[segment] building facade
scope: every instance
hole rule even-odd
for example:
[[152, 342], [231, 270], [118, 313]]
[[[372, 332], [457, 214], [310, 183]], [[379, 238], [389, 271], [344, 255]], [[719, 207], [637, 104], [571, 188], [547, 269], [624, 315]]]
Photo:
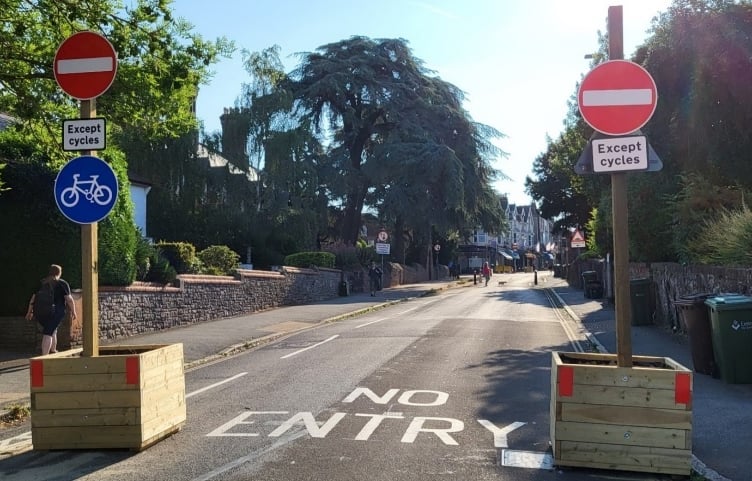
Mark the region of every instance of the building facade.
[[489, 262], [498, 273], [504, 271], [511, 272], [531, 268], [545, 268], [552, 264], [557, 253], [558, 245], [551, 232], [553, 224], [551, 220], [542, 217], [534, 204], [520, 205], [509, 203], [507, 196], [500, 196], [499, 200], [507, 222], [507, 229], [500, 234], [488, 233], [479, 228], [474, 231], [471, 239], [460, 247], [460, 266], [464, 273], [479, 267], [484, 262]]

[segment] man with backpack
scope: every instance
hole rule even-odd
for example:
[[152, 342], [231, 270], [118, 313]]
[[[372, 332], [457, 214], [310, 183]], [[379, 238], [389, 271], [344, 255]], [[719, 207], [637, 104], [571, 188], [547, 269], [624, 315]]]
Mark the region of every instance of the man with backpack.
[[49, 269], [48, 276], [41, 280], [39, 290], [31, 296], [26, 316], [26, 320], [35, 320], [42, 326], [43, 334], [41, 349], [43, 355], [57, 352], [57, 330], [65, 315], [67, 307], [73, 320], [77, 317], [76, 311], [69, 284], [61, 278], [62, 270], [61, 266], [52, 264]]

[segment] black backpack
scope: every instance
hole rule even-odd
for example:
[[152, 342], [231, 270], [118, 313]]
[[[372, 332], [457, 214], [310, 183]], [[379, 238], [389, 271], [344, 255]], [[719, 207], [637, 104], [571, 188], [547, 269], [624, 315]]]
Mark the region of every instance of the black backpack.
[[34, 319], [40, 322], [51, 320], [55, 312], [55, 303], [54, 296], [57, 283], [55, 280], [42, 282], [39, 289], [34, 296], [33, 311]]

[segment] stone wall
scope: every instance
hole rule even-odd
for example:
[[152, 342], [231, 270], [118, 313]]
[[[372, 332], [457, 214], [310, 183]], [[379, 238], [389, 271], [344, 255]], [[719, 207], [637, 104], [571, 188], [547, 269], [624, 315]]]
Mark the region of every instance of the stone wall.
[[[109, 341], [140, 334], [222, 318], [232, 317], [281, 306], [307, 304], [337, 297], [342, 274], [339, 270], [327, 269], [303, 269], [286, 267], [280, 272], [241, 270], [237, 277], [182, 275], [178, 276], [178, 287], [167, 287], [140, 283], [120, 288], [101, 286], [99, 290], [99, 321], [100, 341]], [[3, 333], [0, 337], [0, 349], [19, 351], [34, 349], [41, 340], [36, 324], [21, 318], [0, 318]], [[81, 319], [73, 322], [66, 318], [58, 331], [59, 347], [65, 349], [81, 345]], [[79, 299], [78, 314], [82, 313]]]
[[[745, 295], [752, 295], [752, 269], [693, 265], [684, 265], [673, 263], [630, 263], [629, 268], [629, 279], [649, 278], [651, 282], [650, 309], [654, 324], [670, 330], [682, 330], [681, 311], [673, 303], [682, 297], [697, 294], [735, 293]], [[567, 274], [568, 284], [582, 289], [581, 272], [589, 270], [596, 271], [599, 281], [607, 281], [607, 264], [602, 260], [576, 261], [570, 265]]]

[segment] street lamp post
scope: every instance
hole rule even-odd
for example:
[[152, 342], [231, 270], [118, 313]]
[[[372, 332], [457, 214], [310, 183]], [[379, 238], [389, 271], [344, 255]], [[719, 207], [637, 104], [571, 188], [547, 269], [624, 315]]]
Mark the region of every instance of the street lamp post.
[[434, 263], [436, 280], [439, 280], [438, 267], [438, 255], [441, 248], [437, 241], [433, 248], [434, 250], [434, 256], [435, 258]]

